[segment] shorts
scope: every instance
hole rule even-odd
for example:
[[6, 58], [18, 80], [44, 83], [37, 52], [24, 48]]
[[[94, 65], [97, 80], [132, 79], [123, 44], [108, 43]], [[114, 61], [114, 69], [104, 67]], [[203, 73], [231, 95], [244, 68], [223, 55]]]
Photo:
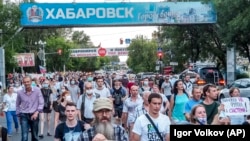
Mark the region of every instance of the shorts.
[[44, 108], [43, 111], [43, 113], [51, 113], [52, 110], [49, 108]]
[[122, 110], [124, 109], [120, 108], [114, 108], [115, 114], [114, 112], [114, 117], [117, 117], [117, 115], [119, 119], [120, 118], [122, 117]]

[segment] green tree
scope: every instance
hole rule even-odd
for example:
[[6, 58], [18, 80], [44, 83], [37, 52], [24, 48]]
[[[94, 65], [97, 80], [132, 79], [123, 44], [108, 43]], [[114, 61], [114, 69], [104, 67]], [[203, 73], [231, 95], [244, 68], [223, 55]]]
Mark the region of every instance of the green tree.
[[72, 41], [77, 44], [77, 47], [75, 48], [87, 48], [92, 47], [92, 43], [91, 45], [89, 44], [90, 40], [90, 37], [83, 32], [85, 31], [74, 31], [72, 35]]
[[250, 27], [250, 1], [248, 0], [236, 0], [238, 1], [231, 0], [227, 0], [226, 2], [222, 0], [214, 0], [215, 5], [218, 12], [217, 11], [218, 17], [218, 28], [219, 34], [222, 38], [224, 42], [227, 46], [234, 45], [236, 46], [236, 50], [239, 51], [240, 55], [242, 55], [248, 58], [250, 63], [250, 53], [249, 49], [250, 43], [250, 33], [249, 35]]
[[128, 48], [129, 52], [129, 56], [127, 62], [128, 66], [133, 69], [134, 72], [151, 72], [155, 71], [155, 63], [157, 59], [156, 54], [157, 44], [155, 41], [151, 40], [149, 40], [141, 35], [142, 36], [137, 36], [136, 38], [132, 40], [132, 42]]
[[[67, 41], [62, 37], [51, 37], [46, 40], [47, 44], [45, 49], [47, 54], [46, 56], [46, 60], [47, 66], [46, 68], [50, 71], [63, 71], [63, 67], [65, 64], [66, 69], [71, 69], [71, 65], [70, 64], [71, 62], [69, 56], [69, 49], [72, 48], [73, 44], [73, 43]], [[58, 50], [61, 49], [62, 51], [61, 55], [58, 54]]]
[[21, 16], [18, 5], [14, 3], [9, 2], [4, 5], [1, 2], [0, 5], [0, 28], [2, 31], [2, 33], [0, 33], [0, 41], [1, 46], [4, 45], [5, 53], [5, 65], [7, 66], [6, 69], [6, 73], [11, 72], [14, 70], [12, 69], [17, 67], [16, 66], [17, 64], [15, 58], [14, 60], [15, 51], [14, 47], [17, 46], [22, 46], [21, 36], [19, 35], [15, 36], [12, 40], [12, 38], [16, 31], [20, 26], [19, 25], [19, 20]]

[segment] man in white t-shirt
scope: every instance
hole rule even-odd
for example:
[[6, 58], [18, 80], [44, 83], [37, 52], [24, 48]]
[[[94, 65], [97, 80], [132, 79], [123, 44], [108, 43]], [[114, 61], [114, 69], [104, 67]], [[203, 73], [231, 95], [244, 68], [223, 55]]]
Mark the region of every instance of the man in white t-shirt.
[[147, 141], [151, 140], [154, 141], [158, 140], [169, 141], [170, 139], [170, 120], [168, 116], [164, 115], [159, 112], [161, 108], [162, 101], [162, 97], [161, 95], [156, 93], [151, 93], [153, 94], [150, 94], [148, 99], [149, 105], [149, 109], [148, 114], [149, 118], [151, 118], [157, 129], [158, 129], [161, 136], [158, 135], [153, 125], [146, 116], [145, 114], [140, 116], [141, 117], [137, 118], [133, 127], [132, 134], [132, 140], [135, 141]]
[[188, 94], [191, 98], [192, 96], [193, 83], [190, 78], [190, 77], [191, 76], [187, 74], [184, 79], [183, 81], [183, 85], [185, 90]]
[[100, 77], [99, 77], [97, 78], [96, 79], [97, 86], [94, 90], [94, 94], [100, 97], [107, 98], [111, 98], [111, 94], [109, 89], [104, 86], [104, 79]]

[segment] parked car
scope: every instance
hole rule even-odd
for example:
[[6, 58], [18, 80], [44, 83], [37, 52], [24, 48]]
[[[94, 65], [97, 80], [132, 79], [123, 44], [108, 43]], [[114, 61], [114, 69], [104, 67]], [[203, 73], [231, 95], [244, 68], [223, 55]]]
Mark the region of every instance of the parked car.
[[224, 98], [230, 97], [229, 92], [230, 88], [235, 87], [239, 88], [241, 97], [246, 97], [250, 99], [250, 78], [243, 78], [241, 79], [236, 80], [231, 84], [227, 85], [227, 87], [221, 90], [218, 96], [218, 99], [219, 101]]
[[[188, 69], [184, 71], [179, 75], [179, 79], [182, 79], [182, 81], [187, 74], [190, 75], [190, 78], [193, 83], [194, 81], [194, 85], [202, 87], [207, 84], [213, 84], [217, 86], [219, 90], [220, 89], [223, 89], [225, 86], [225, 81], [220, 71], [217, 67], [209, 66], [206, 66], [202, 67], [197, 67], [193, 69]], [[195, 81], [191, 79], [195, 79], [195, 78], [197, 74], [199, 75], [199, 79]]]

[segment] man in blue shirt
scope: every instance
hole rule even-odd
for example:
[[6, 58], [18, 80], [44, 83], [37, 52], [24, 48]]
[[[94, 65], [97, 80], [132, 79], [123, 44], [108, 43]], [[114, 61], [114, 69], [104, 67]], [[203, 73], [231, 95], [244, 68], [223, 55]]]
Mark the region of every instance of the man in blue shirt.
[[188, 122], [189, 120], [190, 122], [190, 113], [193, 107], [198, 104], [202, 102], [201, 97], [201, 93], [202, 95], [201, 89], [198, 87], [193, 87], [192, 92], [193, 97], [186, 103], [185, 108], [185, 116]]

